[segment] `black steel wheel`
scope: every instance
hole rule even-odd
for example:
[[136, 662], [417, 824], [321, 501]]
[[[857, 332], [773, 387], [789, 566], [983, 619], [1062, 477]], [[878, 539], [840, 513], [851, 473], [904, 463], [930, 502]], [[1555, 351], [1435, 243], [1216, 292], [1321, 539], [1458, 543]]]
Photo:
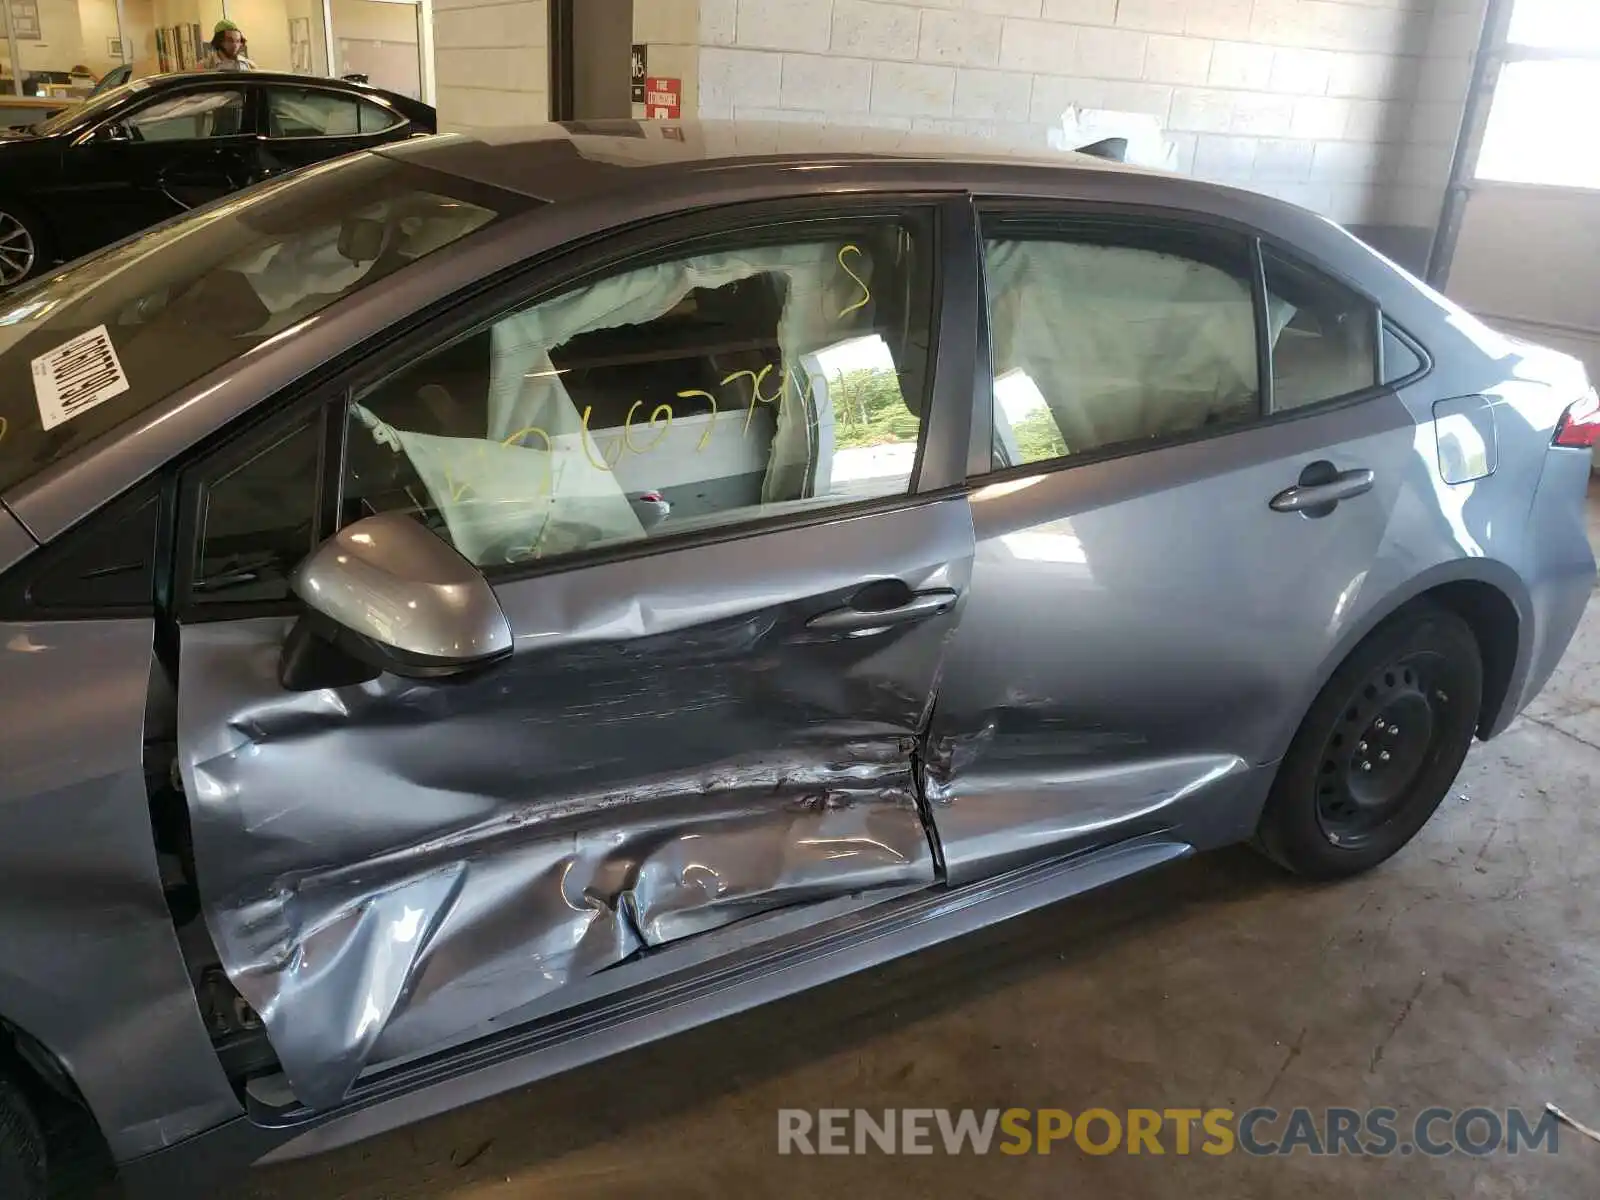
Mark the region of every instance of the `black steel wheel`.
[[46, 1165], [44, 1141], [36, 1120], [21, 1091], [11, 1080], [0, 1075], [0, 1196], [7, 1200], [46, 1200]]
[[1444, 797], [1460, 769], [1478, 724], [1482, 687], [1481, 654], [1471, 628], [1455, 613], [1430, 604], [1417, 604], [1390, 619], [1363, 641], [1327, 682], [1302, 723], [1281, 766], [1258, 829], [1257, 843], [1273, 858], [1295, 872], [1314, 878], [1335, 878], [1367, 870], [1393, 855], [1422, 828]]

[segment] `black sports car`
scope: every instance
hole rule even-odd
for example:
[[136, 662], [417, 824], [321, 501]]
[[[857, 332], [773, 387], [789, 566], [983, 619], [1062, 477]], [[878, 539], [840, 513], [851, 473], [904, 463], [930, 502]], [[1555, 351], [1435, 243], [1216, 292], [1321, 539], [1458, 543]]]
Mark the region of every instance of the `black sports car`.
[[260, 72], [190, 72], [143, 78], [108, 90], [33, 127], [0, 133], [0, 290], [14, 285], [55, 262], [73, 258], [271, 176], [332, 157], [437, 130], [435, 109], [410, 98], [349, 81]]

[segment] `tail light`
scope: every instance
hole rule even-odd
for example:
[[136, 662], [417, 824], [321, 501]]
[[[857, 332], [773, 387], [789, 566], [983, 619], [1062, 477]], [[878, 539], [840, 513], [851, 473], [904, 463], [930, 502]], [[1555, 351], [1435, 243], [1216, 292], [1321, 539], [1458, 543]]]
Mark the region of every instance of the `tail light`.
[[1562, 414], [1554, 436], [1554, 445], [1581, 449], [1594, 447], [1600, 440], [1600, 393], [1592, 386], [1585, 396], [1573, 404]]

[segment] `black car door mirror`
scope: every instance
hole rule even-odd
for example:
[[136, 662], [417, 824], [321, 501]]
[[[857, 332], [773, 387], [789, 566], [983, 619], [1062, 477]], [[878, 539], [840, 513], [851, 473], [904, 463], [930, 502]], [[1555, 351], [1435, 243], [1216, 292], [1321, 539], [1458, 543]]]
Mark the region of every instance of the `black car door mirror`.
[[99, 127], [94, 131], [93, 140], [100, 143], [121, 142], [131, 142], [133, 139], [131, 130], [125, 125], [119, 122], [110, 122]]
[[296, 569], [290, 587], [309, 610], [289, 633], [280, 662], [280, 681], [286, 689], [299, 691], [364, 682], [385, 671], [408, 678], [437, 678], [470, 672], [508, 656], [512, 649], [512, 631], [491, 586], [476, 567], [422, 524], [400, 513], [382, 513], [351, 524], [322, 544]]

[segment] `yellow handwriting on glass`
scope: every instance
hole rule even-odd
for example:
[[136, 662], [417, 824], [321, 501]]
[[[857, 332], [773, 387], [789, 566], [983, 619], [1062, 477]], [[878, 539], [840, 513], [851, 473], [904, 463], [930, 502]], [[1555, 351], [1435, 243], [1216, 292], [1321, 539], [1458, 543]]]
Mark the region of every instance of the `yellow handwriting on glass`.
[[601, 460], [597, 462], [590, 449], [591, 441], [590, 422], [592, 418], [592, 406], [586, 406], [582, 415], [581, 439], [585, 454], [592, 466], [599, 470], [612, 472], [627, 448], [622, 437], [611, 443], [616, 452], [613, 456], [595, 438], [593, 445], [600, 450]]
[[837, 259], [839, 266], [861, 289], [862, 293], [861, 297], [841, 310], [836, 319], [842, 319], [866, 306], [872, 300], [872, 295], [866, 282], [850, 266], [845, 260], [847, 254], [853, 254], [859, 258], [865, 257], [861, 249], [853, 243], [844, 245], [838, 252]]

